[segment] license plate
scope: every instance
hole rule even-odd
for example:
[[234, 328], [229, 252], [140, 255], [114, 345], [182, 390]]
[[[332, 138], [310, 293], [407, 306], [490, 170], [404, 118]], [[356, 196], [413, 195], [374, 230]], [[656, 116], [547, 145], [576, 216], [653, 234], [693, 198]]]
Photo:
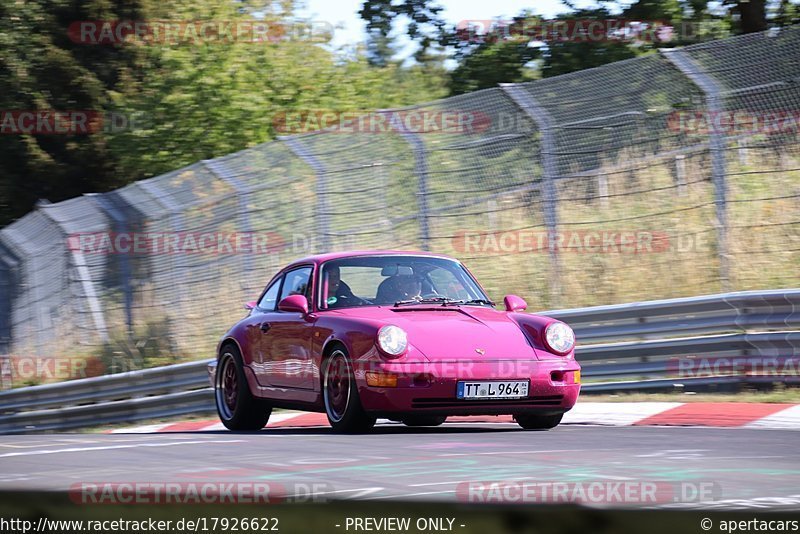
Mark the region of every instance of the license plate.
[[457, 399], [513, 399], [528, 397], [529, 381], [459, 381], [457, 387]]

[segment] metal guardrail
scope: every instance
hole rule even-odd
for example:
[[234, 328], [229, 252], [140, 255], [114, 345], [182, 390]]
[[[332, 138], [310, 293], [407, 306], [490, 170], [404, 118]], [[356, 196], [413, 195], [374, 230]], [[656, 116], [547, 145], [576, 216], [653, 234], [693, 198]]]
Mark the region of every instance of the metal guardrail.
[[0, 433], [16, 433], [37, 430], [62, 430], [213, 411], [213, 394], [209, 386], [206, 368], [209, 361], [198, 361], [150, 369], [44, 385], [14, 389], [0, 393]]
[[[588, 393], [687, 390], [712, 387], [724, 388], [778, 381], [797, 382], [799, 378], [752, 375], [664, 378], [678, 370], [678, 363], [694, 357], [713, 358], [751, 357], [776, 359], [800, 357], [800, 289], [754, 291], [576, 309], [540, 312], [571, 324], [581, 342], [576, 352], [586, 378], [603, 381], [585, 383], [581, 391]], [[214, 412], [213, 393], [208, 383], [207, 360], [145, 370], [0, 392], [0, 434], [52, 430], [63, 430], [180, 415]]]
[[641, 302], [637, 303], [540, 312], [542, 314], [557, 318], [569, 324], [575, 330], [577, 338], [583, 343], [607, 341], [625, 338], [631, 339], [636, 338], [673, 337], [714, 333], [763, 331], [768, 330], [800, 330], [800, 289], [764, 291], [748, 291], [684, 298]]

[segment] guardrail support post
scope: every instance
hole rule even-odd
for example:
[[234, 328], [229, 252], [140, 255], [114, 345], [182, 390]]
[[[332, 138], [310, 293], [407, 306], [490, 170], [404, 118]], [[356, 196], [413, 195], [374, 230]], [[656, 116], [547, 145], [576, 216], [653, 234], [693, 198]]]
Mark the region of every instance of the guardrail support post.
[[[725, 133], [710, 127], [709, 136], [709, 146], [712, 162], [712, 178], [715, 189], [715, 203], [716, 209], [718, 254], [720, 266], [718, 271], [723, 291], [731, 291], [731, 284], [728, 252], [727, 217], [726, 145]], [[660, 49], [661, 54], [695, 84], [705, 95], [708, 114], [713, 118], [725, 110], [721, 95], [722, 90], [718, 83], [701, 68], [684, 49], [676, 48], [674, 49]]]
[[501, 88], [512, 101], [527, 115], [535, 122], [541, 134], [540, 148], [543, 172], [542, 177], [543, 206], [545, 224], [547, 229], [549, 254], [551, 266], [551, 304], [558, 306], [561, 300], [560, 263], [556, 245], [557, 239], [558, 217], [557, 208], [558, 194], [555, 182], [558, 178], [558, 173], [555, 135], [554, 128], [554, 120], [548, 111], [533, 99], [529, 92], [517, 84], [501, 84]]
[[299, 142], [296, 138], [288, 136], [279, 136], [278, 139], [286, 144], [287, 147], [298, 157], [309, 165], [316, 174], [317, 184], [316, 192], [317, 196], [317, 217], [321, 239], [318, 247], [327, 252], [331, 250], [330, 215], [328, 205], [327, 176], [324, 165]]
[[0, 354], [0, 391], [12, 388], [13, 382], [13, 378], [11, 370], [11, 358], [10, 354]]

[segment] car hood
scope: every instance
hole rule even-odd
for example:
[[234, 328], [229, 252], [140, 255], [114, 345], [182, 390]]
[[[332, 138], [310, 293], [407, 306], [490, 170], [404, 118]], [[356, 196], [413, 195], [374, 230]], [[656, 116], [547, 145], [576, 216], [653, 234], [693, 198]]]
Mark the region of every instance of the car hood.
[[403, 328], [408, 334], [409, 343], [425, 355], [428, 360], [436, 361], [453, 360], [510, 360], [538, 358], [536, 351], [516, 322], [505, 312], [486, 307], [466, 306], [417, 305], [398, 307], [368, 307], [340, 310], [336, 313], [355, 319], [367, 320], [379, 327], [386, 324], [392, 324]]

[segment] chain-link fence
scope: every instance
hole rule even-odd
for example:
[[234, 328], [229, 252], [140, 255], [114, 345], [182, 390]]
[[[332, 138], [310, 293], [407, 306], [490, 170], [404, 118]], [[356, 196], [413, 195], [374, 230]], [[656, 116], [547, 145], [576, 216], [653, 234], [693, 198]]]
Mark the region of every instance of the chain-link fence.
[[276, 269], [295, 258], [321, 251], [382, 248], [430, 250], [457, 256], [469, 266], [495, 300], [511, 292], [525, 297], [533, 310], [594, 305], [738, 290], [797, 286], [800, 281], [800, 55], [800, 26], [776, 32], [750, 35], [657, 53], [568, 75], [485, 90], [403, 110], [385, 110], [320, 131], [289, 136], [228, 156], [204, 162], [103, 195], [90, 195], [57, 204], [45, 204], [0, 232], [0, 352], [144, 354], [141, 344], [154, 343], [156, 351], [186, 358], [208, 358], [224, 329], [242, 315], [241, 302], [253, 300]]

